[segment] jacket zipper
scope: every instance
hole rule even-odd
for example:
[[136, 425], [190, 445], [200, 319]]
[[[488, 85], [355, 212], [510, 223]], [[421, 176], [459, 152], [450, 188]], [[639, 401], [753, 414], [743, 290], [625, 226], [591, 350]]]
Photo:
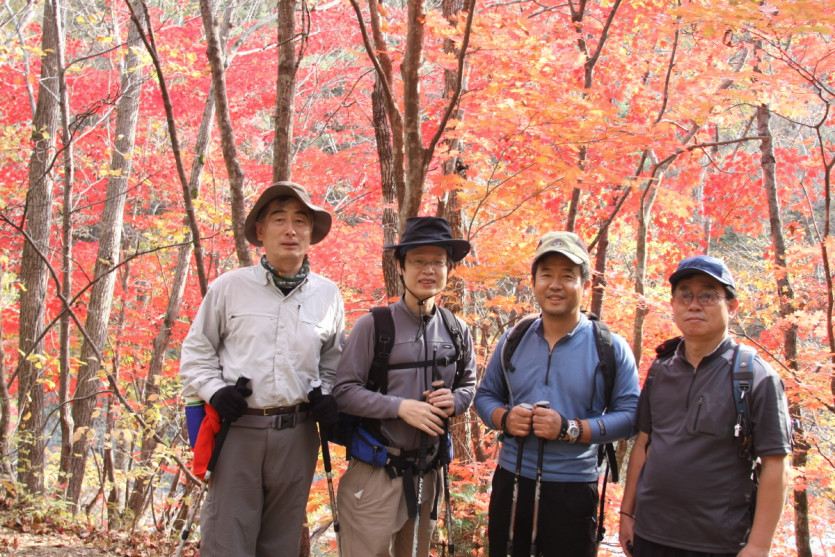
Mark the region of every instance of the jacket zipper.
[[693, 425], [693, 430], [696, 431], [698, 427], [701, 409], [702, 409], [704, 400], [704, 395], [700, 395], [697, 404], [697, 408]]

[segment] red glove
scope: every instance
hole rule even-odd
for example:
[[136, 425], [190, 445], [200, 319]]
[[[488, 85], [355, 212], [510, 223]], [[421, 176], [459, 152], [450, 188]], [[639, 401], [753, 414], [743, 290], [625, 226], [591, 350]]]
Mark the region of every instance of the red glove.
[[204, 479], [207, 469], [215, 444], [215, 437], [221, 428], [221, 422], [220, 417], [216, 410], [210, 404], [205, 405], [206, 415], [201, 425], [194, 448], [194, 454], [192, 462], [192, 470], [194, 474], [202, 480]]

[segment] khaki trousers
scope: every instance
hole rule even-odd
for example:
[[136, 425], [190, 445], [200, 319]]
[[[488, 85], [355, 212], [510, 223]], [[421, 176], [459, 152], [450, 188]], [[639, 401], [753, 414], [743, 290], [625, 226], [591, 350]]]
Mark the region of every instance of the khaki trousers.
[[[338, 501], [342, 557], [408, 557], [412, 555], [415, 519], [409, 519], [402, 477], [391, 479], [385, 468], [377, 467], [352, 459], [349, 467], [340, 479], [338, 491]], [[430, 469], [425, 473], [422, 500], [418, 556], [428, 557], [430, 541], [437, 522], [429, 519], [435, 500], [435, 493], [440, 487], [438, 469]], [[415, 475], [415, 489], [419, 480]]]
[[295, 427], [286, 429], [242, 427], [233, 423], [226, 438], [209, 485], [208, 494], [201, 513], [201, 534], [200, 557], [298, 557], [301, 532], [305, 518], [306, 506], [317, 459], [319, 442], [315, 422], [309, 419]]

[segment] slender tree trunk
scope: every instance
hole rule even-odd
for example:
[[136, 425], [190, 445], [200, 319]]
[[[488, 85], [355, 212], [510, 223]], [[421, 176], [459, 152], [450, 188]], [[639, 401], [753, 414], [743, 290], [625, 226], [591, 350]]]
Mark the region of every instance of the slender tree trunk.
[[296, 0], [278, 0], [278, 70], [276, 86], [277, 93], [275, 119], [275, 137], [273, 159], [273, 182], [290, 180], [292, 175], [293, 142], [295, 110], [296, 74], [296, 18], [295, 14]]
[[[647, 258], [647, 239], [652, 210], [657, 193], [657, 177], [662, 175], [659, 171], [658, 167], [654, 167], [654, 171], [651, 179], [647, 181], [646, 189], [641, 198], [641, 203], [638, 215], [639, 219], [636, 252], [635, 291], [639, 298], [643, 298], [645, 294], [645, 285]], [[640, 366], [643, 341], [643, 325], [649, 310], [645, 303], [641, 302], [636, 307], [636, 312], [633, 330], [633, 353], [637, 366]]]
[[[228, 23], [232, 13], [231, 8], [226, 12], [224, 33], [219, 33], [211, 0], [200, 0], [200, 10], [208, 45], [207, 54], [211, 69], [213, 90], [217, 109], [218, 128], [220, 132], [223, 155], [229, 179], [233, 235], [236, 252], [240, 267], [252, 265], [252, 257], [249, 244], [245, 237], [244, 226], [246, 215], [243, 190], [244, 180], [244, 172], [238, 160], [234, 130], [232, 125], [228, 102], [225, 69], [227, 59], [224, 46], [229, 27]], [[281, 0], [280, 6], [289, 0]]]
[[[43, 340], [38, 340], [43, 333], [48, 272], [47, 263], [42, 257], [48, 255], [53, 201], [51, 170], [55, 153], [54, 147], [59, 115], [57, 88], [59, 40], [55, 4], [49, 0], [43, 4], [42, 47], [43, 54], [36, 112], [33, 121], [33, 148], [29, 166], [29, 187], [26, 197], [25, 229], [28, 237], [21, 256], [21, 282], [23, 286], [20, 297], [20, 317], [19, 352], [35, 357], [43, 352]], [[44, 441], [43, 437], [44, 419], [44, 393], [40, 378], [40, 371], [34, 359], [22, 358], [19, 363], [18, 378], [18, 414], [21, 418], [19, 429], [20, 437], [18, 452], [18, 480], [25, 484], [30, 494], [43, 492]]]
[[[112, 172], [108, 183], [101, 224], [101, 232], [94, 273], [95, 278], [102, 277], [92, 287], [88, 307], [88, 313], [85, 327], [89, 336], [82, 344], [73, 408], [74, 434], [68, 469], [67, 500], [77, 508], [83, 484], [88, 448], [94, 437], [92, 414], [98, 401], [96, 394], [102, 384], [99, 378], [99, 372], [104, 362], [99, 362], [96, 353], [102, 353], [107, 340], [114, 288], [117, 277], [113, 271], [119, 261], [126, 199], [132, 168], [132, 160], [143, 79], [142, 64], [139, 56], [134, 53], [135, 46], [139, 43], [141, 32], [134, 21], [130, 25], [124, 65], [121, 76], [121, 96], [118, 103], [115, 137], [110, 166]], [[138, 17], [142, 20], [144, 3], [139, 2], [136, 7]]]
[[[776, 176], [776, 160], [770, 128], [770, 111], [767, 105], [759, 105], [757, 109], [758, 136], [767, 138], [760, 143], [763, 183], [768, 201], [770, 233], [774, 251], [777, 292], [780, 300], [780, 316], [787, 320], [794, 312], [793, 306], [794, 296], [787, 265], [785, 240], [783, 236]], [[808, 496], [805, 487], [795, 487], [793, 492], [794, 496], [794, 517], [797, 553], [799, 557], [812, 557], [810, 538]], [[793, 419], [795, 438], [795, 446], [793, 456], [793, 466], [798, 469], [805, 468], [809, 447], [805, 437], [802, 421], [803, 417], [802, 406], [798, 403], [791, 403], [790, 412]], [[784, 357], [790, 369], [797, 370], [797, 327], [793, 325], [784, 331]]]
[[603, 304], [605, 295], [606, 281], [605, 273], [609, 240], [609, 227], [607, 226], [600, 231], [598, 238], [594, 273], [592, 280], [591, 312], [598, 316], [602, 321], [603, 317]]
[[[64, 175], [62, 225], [62, 255], [61, 262], [62, 270], [61, 289], [65, 296], [69, 296], [72, 291], [73, 253], [73, 223], [74, 205], [73, 200], [74, 178], [74, 151], [73, 140], [69, 129], [70, 111], [65, 71], [65, 49], [62, 16], [57, 18], [59, 33], [59, 49], [58, 54], [61, 125], [62, 141], [64, 148], [63, 157]], [[69, 462], [73, 430], [69, 402], [69, 386], [72, 372], [71, 361], [71, 316], [67, 311], [60, 320], [59, 375], [58, 403], [61, 434], [61, 449], [60, 472], [66, 471]], [[66, 487], [66, 477], [59, 477], [59, 486]]]
[[[9, 441], [8, 435], [10, 422], [10, 401], [8, 389], [8, 382], [5, 354], [3, 347], [3, 322], [0, 318], [0, 468], [0, 473], [9, 477], [13, 477], [13, 471], [11, 465], [12, 459], [10, 458]], [[0, 291], [4, 291], [3, 277], [5, 276], [5, 269], [0, 268]], [[2, 314], [3, 307], [1, 297], [0, 300], [0, 314]]]
[[[594, 51], [590, 51], [586, 38], [587, 32], [584, 27], [584, 19], [586, 2], [568, 3], [577, 38], [577, 48], [585, 56], [584, 69], [584, 80], [583, 87], [586, 92], [594, 86], [594, 70], [608, 37], [608, 31], [615, 17], [622, 0], [615, 0], [611, 8]], [[581, 177], [577, 187], [573, 188], [566, 221], [566, 230], [574, 232], [581, 198], [583, 181]], [[581, 172], [585, 171], [588, 154], [587, 146], [583, 145], [579, 149], [577, 165]], [[605, 269], [605, 252], [603, 261]]]
[[[396, 244], [398, 237], [398, 213], [394, 208], [397, 202], [397, 191], [395, 177], [395, 163], [393, 155], [391, 131], [387, 118], [386, 102], [379, 74], [375, 81], [375, 85], [372, 94], [372, 113], [380, 170], [383, 206], [383, 244]], [[383, 271], [387, 298], [397, 297], [401, 291], [401, 285], [397, 271], [396, 258], [390, 249], [383, 252]]]

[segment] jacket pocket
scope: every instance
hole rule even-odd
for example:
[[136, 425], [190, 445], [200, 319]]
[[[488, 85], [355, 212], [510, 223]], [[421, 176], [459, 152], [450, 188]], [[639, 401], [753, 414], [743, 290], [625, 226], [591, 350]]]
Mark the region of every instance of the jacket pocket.
[[687, 425], [689, 433], [697, 435], [704, 435], [714, 437], [722, 437], [730, 432], [727, 422], [727, 416], [718, 402], [716, 396], [711, 396], [711, 393], [704, 392], [695, 397], [688, 410]]

